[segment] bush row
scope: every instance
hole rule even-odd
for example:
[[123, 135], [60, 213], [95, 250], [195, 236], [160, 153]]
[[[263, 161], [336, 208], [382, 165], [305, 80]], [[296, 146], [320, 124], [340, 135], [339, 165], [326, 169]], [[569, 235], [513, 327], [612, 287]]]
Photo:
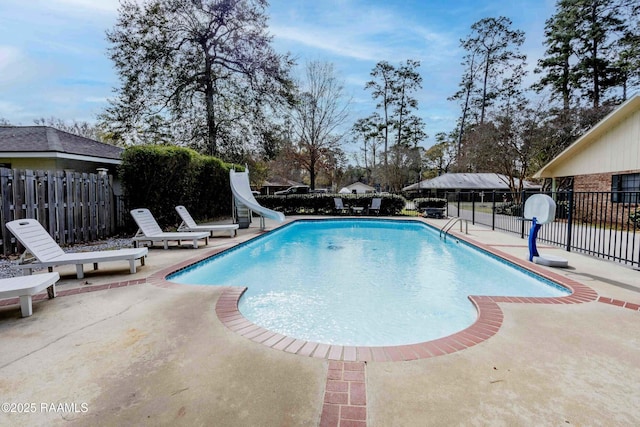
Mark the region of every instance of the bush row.
[[369, 207], [373, 198], [382, 198], [380, 215], [390, 216], [400, 214], [404, 207], [406, 202], [403, 197], [396, 195], [389, 195], [367, 194], [363, 195], [345, 194], [301, 194], [299, 195], [278, 196], [268, 195], [256, 196], [257, 201], [262, 205], [268, 208], [282, 212], [286, 215], [302, 215], [306, 214], [319, 215], [330, 215], [336, 213], [335, 209], [334, 198], [337, 197], [342, 198], [345, 205], [352, 207], [361, 207], [365, 209]]
[[441, 198], [414, 198], [415, 209], [419, 210], [427, 208], [443, 208], [447, 206], [447, 199]]
[[[150, 210], [161, 227], [178, 226], [179, 219], [174, 206], [185, 205], [196, 221], [231, 215], [231, 193], [229, 181], [229, 171], [231, 166], [214, 157], [201, 155], [190, 149], [172, 146], [133, 146], [126, 149], [123, 154], [119, 174], [123, 187], [126, 210], [144, 207]], [[134, 227], [131, 217], [127, 216], [129, 228]]]

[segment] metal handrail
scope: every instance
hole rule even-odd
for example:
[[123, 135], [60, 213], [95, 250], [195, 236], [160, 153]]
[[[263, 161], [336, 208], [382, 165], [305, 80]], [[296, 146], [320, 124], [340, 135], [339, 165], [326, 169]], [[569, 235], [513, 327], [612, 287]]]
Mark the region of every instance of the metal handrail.
[[440, 230], [439, 237], [442, 239], [444, 236], [444, 241], [446, 241], [446, 236], [456, 223], [460, 223], [460, 232], [462, 232], [462, 223], [464, 220], [465, 226], [465, 234], [468, 234], [468, 220], [458, 217], [452, 217]]

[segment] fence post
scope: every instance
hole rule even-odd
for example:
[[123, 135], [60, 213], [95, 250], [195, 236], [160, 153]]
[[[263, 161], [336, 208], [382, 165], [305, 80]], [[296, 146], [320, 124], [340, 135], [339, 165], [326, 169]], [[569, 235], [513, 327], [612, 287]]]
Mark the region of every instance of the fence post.
[[524, 212], [525, 194], [525, 190], [523, 189], [520, 196], [521, 214], [522, 218], [521, 223], [521, 238], [524, 239], [525, 235], [525, 227]]
[[460, 206], [461, 192], [457, 192], [457, 216], [460, 217]]
[[472, 224], [475, 224], [475, 191], [471, 191], [470, 196], [471, 194], [472, 210]]
[[492, 190], [492, 230], [495, 230], [495, 219], [496, 201], [496, 191], [494, 190]]
[[572, 231], [573, 214], [574, 200], [574, 195], [573, 190], [569, 190], [568, 194], [569, 198], [568, 202], [567, 225], [567, 234], [566, 251], [571, 251]]

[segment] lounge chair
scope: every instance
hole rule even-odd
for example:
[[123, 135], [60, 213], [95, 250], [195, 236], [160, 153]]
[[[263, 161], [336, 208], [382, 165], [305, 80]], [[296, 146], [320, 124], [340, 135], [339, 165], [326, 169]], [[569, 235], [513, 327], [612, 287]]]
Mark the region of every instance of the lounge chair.
[[56, 296], [55, 284], [59, 279], [59, 272], [48, 273], [0, 279], [0, 299], [8, 298], [19, 297], [22, 317], [27, 317], [32, 315], [32, 296], [47, 288], [47, 292], [50, 299]]
[[349, 205], [345, 205], [342, 198], [334, 198], [334, 204], [336, 213], [342, 214], [346, 214], [350, 213], [350, 209]]
[[371, 214], [372, 211], [375, 211], [376, 215], [379, 215], [381, 208], [381, 203], [382, 199], [380, 198], [373, 198], [371, 202], [371, 204], [367, 209], [367, 214]]
[[210, 232], [210, 236], [213, 236], [214, 232], [228, 232], [231, 238], [235, 236], [239, 227], [238, 224], [203, 225], [198, 225], [184, 206], [180, 205], [175, 207], [175, 208], [182, 220], [182, 222], [178, 228], [178, 231], [206, 231]]
[[208, 245], [210, 232], [163, 232], [153, 216], [148, 209], [142, 208], [129, 211], [139, 228], [136, 234], [132, 239], [136, 248], [139, 241], [149, 241], [152, 245], [156, 242], [163, 242], [164, 249], [168, 249], [168, 241], [176, 241], [180, 245], [183, 240], [192, 240], [194, 248], [198, 248], [198, 240], [205, 239], [205, 245]]
[[[128, 260], [130, 265], [130, 273], [136, 273], [136, 267], [135, 260], [140, 259], [141, 265], [144, 265], [144, 258], [148, 252], [146, 248], [97, 251], [72, 253], [65, 253], [36, 219], [22, 219], [9, 222], [5, 225], [27, 250], [21, 257], [21, 263], [15, 266], [26, 270], [29, 275], [34, 268], [46, 267], [51, 271], [54, 266], [75, 264], [77, 278], [81, 280], [84, 276], [83, 265], [93, 263], [94, 270], [98, 270], [98, 263], [115, 261]], [[33, 255], [35, 262], [25, 257], [26, 253]]]

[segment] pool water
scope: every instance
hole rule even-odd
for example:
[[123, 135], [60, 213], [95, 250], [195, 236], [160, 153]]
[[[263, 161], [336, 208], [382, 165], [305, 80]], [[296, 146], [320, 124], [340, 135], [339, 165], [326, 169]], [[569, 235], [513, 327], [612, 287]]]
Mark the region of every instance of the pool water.
[[466, 328], [475, 321], [477, 314], [467, 296], [476, 295], [553, 297], [568, 295], [569, 291], [454, 239], [440, 240], [436, 229], [417, 221], [377, 220], [361, 219], [357, 220], [333, 220], [297, 221], [172, 275], [168, 279], [177, 283], [237, 286], [249, 287], [239, 302], [239, 310], [250, 321], [274, 332], [304, 340], [330, 344], [367, 346], [398, 345], [422, 342], [446, 336]]

